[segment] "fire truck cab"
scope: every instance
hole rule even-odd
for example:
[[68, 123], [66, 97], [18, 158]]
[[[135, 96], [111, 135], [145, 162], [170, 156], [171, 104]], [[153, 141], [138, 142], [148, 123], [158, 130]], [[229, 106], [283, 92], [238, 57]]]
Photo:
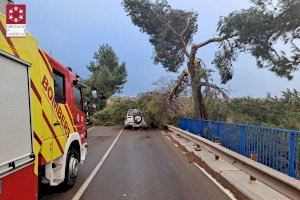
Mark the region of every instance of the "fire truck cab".
[[80, 78], [69, 68], [65, 66], [39, 48], [37, 40], [29, 34], [24, 38], [7, 38], [5, 34], [5, 28], [6, 24], [4, 15], [0, 14], [0, 138], [0, 200], [13, 199], [38, 199], [38, 184], [48, 184], [52, 186], [62, 185], [68, 187], [74, 186], [76, 180], [79, 164], [85, 160], [87, 149], [87, 132], [85, 124], [84, 99], [83, 92], [84, 84], [82, 84]]

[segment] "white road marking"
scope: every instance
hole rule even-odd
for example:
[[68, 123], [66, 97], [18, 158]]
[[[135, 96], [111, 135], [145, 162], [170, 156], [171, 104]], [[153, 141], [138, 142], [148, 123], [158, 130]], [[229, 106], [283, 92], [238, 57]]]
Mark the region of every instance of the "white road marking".
[[80, 199], [82, 195], [85, 191], [92, 180], [101, 167], [111, 151], [116, 143], [121, 134], [123, 130], [121, 130], [109, 148], [105, 154], [101, 159], [95, 168], [83, 184], [79, 189], [75, 195], [73, 196], [72, 200], [78, 200]]
[[194, 163], [196, 167], [197, 166], [207, 177], [221, 189], [229, 198], [233, 200], [237, 200], [231, 192], [231, 191], [225, 188], [214, 178], [203, 168], [201, 167], [196, 163]]
[[92, 127], [87, 130], [88, 131], [89, 131], [95, 128], [96, 127]]

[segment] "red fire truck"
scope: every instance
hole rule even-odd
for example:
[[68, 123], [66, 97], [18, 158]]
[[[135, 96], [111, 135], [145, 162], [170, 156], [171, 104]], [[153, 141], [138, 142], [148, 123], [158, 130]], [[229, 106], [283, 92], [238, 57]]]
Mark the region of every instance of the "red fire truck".
[[78, 165], [84, 161], [87, 153], [87, 132], [85, 124], [85, 118], [83, 90], [84, 86], [81, 82], [80, 78], [68, 68], [40, 49], [38, 43], [34, 37], [29, 34], [24, 38], [10, 38], [6, 37], [5, 30], [6, 24], [4, 15], [0, 14], [0, 139], [0, 200], [29, 199], [38, 199], [38, 184], [47, 184], [51, 186], [60, 186], [69, 187], [73, 186], [76, 180], [78, 169]]

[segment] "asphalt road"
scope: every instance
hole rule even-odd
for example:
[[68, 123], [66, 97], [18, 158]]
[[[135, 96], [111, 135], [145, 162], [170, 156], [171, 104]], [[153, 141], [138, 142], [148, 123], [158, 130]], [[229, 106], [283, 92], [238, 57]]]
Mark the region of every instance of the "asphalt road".
[[[126, 199], [133, 200], [149, 200], [147, 199], [164, 200], [202, 200], [225, 200], [229, 199], [227, 195], [220, 190], [214, 183], [193, 164], [191, 164], [178, 148], [175, 147], [161, 132], [152, 130], [146, 131], [134, 130], [124, 130], [111, 152], [80, 199], [87, 200], [97, 200], [101, 199], [110, 200]], [[97, 127], [89, 132], [89, 137], [88, 142], [89, 146], [88, 153], [85, 163], [81, 166], [76, 184], [73, 188], [67, 191], [62, 191], [58, 189], [47, 189], [42, 199], [65, 200], [72, 198], [103, 156], [119, 132], [117, 128]]]

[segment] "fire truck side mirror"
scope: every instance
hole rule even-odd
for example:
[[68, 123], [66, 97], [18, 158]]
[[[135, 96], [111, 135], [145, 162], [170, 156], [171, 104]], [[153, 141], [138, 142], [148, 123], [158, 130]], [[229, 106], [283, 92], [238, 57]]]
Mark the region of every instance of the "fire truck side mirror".
[[97, 99], [97, 92], [98, 91], [94, 90], [92, 92], [92, 97], [95, 99]]

